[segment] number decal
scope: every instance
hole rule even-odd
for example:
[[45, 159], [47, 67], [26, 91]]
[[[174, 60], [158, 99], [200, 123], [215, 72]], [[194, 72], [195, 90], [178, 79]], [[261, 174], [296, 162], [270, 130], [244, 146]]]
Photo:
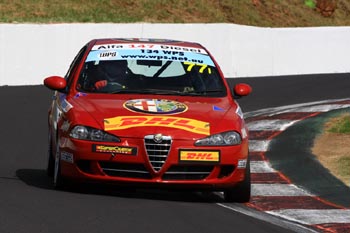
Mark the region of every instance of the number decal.
[[190, 71], [194, 68], [193, 67], [197, 66], [201, 67], [199, 69], [199, 73], [203, 73], [207, 68], [207, 71], [210, 75], [211, 73], [211, 68], [207, 66], [209, 65], [203, 64], [199, 64], [188, 62], [184, 62], [184, 65], [188, 65], [187, 69], [185, 70], [188, 72], [192, 72]]
[[195, 65], [195, 63], [188, 62], [184, 62], [184, 65], [188, 65], [187, 70], [187, 72], [190, 72]]
[[203, 72], [207, 67], [207, 65], [203, 65], [205, 64], [201, 65], [198, 65], [202, 67], [199, 69], [199, 73], [203, 73]]

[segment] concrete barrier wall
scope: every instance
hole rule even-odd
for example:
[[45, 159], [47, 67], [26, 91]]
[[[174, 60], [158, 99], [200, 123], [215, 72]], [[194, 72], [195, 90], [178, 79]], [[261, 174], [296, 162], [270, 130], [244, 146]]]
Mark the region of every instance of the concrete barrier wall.
[[199, 42], [210, 50], [220, 65], [226, 77], [249, 77], [328, 73], [345, 73], [350, 72], [350, 27], [285, 28], [263, 28], [230, 24], [156, 24], [141, 23], [137, 24], [0, 24], [0, 85], [34, 85], [41, 84], [44, 77], [52, 75], [64, 75], [74, 57], [81, 47], [90, 40], [96, 38], [112, 37], [116, 38], [127, 37], [159, 38], [185, 40]]

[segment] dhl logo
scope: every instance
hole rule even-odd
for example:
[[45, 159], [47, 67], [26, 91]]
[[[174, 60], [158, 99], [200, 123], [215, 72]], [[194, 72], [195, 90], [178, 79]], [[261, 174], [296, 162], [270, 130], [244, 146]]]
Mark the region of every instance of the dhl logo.
[[109, 118], [104, 120], [104, 127], [106, 131], [127, 129], [130, 128], [137, 127], [154, 126], [158, 126], [174, 128], [180, 129], [200, 134], [209, 135], [210, 133], [210, 126], [208, 122], [205, 122], [187, 118], [174, 117], [166, 116], [118, 116], [120, 117]]
[[220, 160], [220, 156], [219, 151], [180, 151], [180, 161], [196, 161], [215, 162], [219, 162]]

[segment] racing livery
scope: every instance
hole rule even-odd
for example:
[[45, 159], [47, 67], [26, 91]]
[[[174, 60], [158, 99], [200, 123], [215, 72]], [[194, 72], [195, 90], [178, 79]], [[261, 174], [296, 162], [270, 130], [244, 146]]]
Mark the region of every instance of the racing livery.
[[201, 190], [224, 191], [225, 201], [248, 202], [250, 197], [250, 173], [248, 153], [248, 131], [245, 125], [242, 112], [235, 99], [250, 94], [252, 87], [243, 83], [236, 84], [231, 91], [217, 63], [205, 47], [197, 43], [168, 40], [146, 39], [96, 39], [87, 43], [79, 52], [71, 64], [65, 77], [51, 76], [44, 79], [44, 85], [54, 91], [54, 97], [48, 112], [48, 129], [49, 149], [47, 171], [53, 179], [55, 188], [62, 188], [71, 182], [93, 182], [163, 187], [187, 188]]

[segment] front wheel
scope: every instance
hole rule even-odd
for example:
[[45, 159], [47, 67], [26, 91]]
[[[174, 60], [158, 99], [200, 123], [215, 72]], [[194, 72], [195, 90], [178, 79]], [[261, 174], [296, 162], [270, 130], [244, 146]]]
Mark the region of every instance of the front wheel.
[[53, 152], [52, 145], [53, 147], [51, 133], [49, 133], [48, 138], [48, 144], [47, 161], [47, 169], [46, 167], [47, 175], [51, 177], [55, 176], [54, 175], [54, 173], [55, 161], [53, 156]]
[[224, 191], [224, 198], [226, 202], [232, 202], [245, 203], [250, 201], [251, 193], [251, 187], [250, 168], [250, 162], [248, 158], [245, 173], [245, 179], [241, 182], [235, 186], [231, 188]]

